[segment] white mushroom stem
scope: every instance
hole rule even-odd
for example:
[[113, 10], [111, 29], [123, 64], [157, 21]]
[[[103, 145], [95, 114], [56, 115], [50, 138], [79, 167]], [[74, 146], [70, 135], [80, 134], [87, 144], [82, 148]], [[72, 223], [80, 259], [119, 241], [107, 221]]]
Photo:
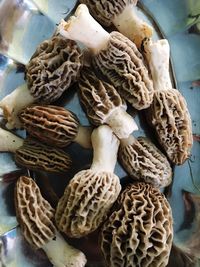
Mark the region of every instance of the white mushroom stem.
[[103, 29], [103, 28], [90, 14], [88, 9], [86, 5], [82, 4], [80, 4], [77, 8], [75, 14], [69, 18], [67, 22], [63, 20], [61, 22], [58, 27], [58, 30], [61, 35], [69, 39], [81, 42], [82, 43], [87, 47], [92, 50], [94, 54], [96, 54], [101, 50], [107, 47], [108, 42], [110, 37], [109, 33]]
[[103, 125], [98, 127], [98, 128], [94, 130], [91, 137], [93, 149], [93, 162], [91, 166], [91, 169], [95, 171], [101, 171], [114, 172], [115, 165], [117, 160], [117, 154], [119, 145], [119, 141], [115, 135], [114, 136], [113, 132], [110, 127], [106, 125]]
[[73, 141], [79, 144], [83, 147], [87, 149], [92, 148], [91, 137], [92, 132], [92, 128], [88, 126], [82, 126], [80, 125], [78, 129], [78, 132], [74, 140]]
[[127, 113], [125, 109], [121, 107], [114, 108], [107, 118], [105, 122], [106, 123], [111, 127], [113, 131], [117, 136], [119, 138], [126, 138], [134, 131], [138, 130], [138, 128], [133, 118]]
[[23, 145], [23, 141], [25, 141], [21, 138], [8, 131], [1, 128], [0, 129], [0, 152], [12, 152], [14, 153], [17, 149]]
[[6, 127], [9, 129], [18, 128], [22, 127], [21, 126], [21, 124], [18, 118], [18, 114], [21, 109], [22, 109], [35, 101], [35, 100], [31, 95], [29, 90], [28, 89], [26, 84], [23, 85], [18, 87], [10, 94], [3, 98], [0, 102], [0, 108], [4, 109], [3, 110], [4, 116], [7, 121]]
[[113, 23], [118, 30], [124, 35], [134, 42], [137, 46], [138, 47], [140, 47], [142, 40], [147, 37], [150, 38], [153, 34], [153, 28], [144, 21], [139, 17], [138, 17], [136, 9], [136, 3], [134, 3], [126, 6], [122, 13], [114, 18]]
[[170, 47], [168, 42], [166, 39], [162, 39], [155, 42], [152, 42], [152, 40], [146, 40], [144, 43], [144, 47], [145, 55], [149, 65], [151, 72], [155, 90], [161, 90], [165, 89], [167, 90], [173, 88], [172, 85], [169, 72]]
[[80, 250], [76, 249], [68, 244], [61, 235], [57, 232], [55, 238], [47, 243], [42, 248], [46, 253], [51, 263], [56, 267], [81, 267], [85, 266], [87, 261], [85, 255]]

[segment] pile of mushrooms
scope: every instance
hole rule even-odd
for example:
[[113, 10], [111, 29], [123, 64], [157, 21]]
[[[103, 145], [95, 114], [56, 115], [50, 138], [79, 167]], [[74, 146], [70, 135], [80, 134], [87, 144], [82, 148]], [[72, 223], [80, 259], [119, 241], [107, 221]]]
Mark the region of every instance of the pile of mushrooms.
[[0, 108], [2, 108], [7, 122], [6, 127], [10, 129], [22, 127], [18, 118], [18, 113], [25, 107], [35, 102], [46, 103], [50, 103], [56, 100], [78, 79], [82, 63], [82, 54], [76, 43], [71, 40], [67, 40], [60, 35], [58, 36], [54, 36], [48, 40], [46, 40], [39, 45], [26, 67], [26, 77], [27, 83], [17, 88], [0, 101]]
[[39, 188], [35, 182], [29, 177], [21, 176], [16, 184], [15, 191], [15, 205], [17, 217], [23, 235], [27, 241], [33, 248], [38, 249], [40, 248], [44, 250], [52, 264], [56, 267], [61, 267], [59, 266], [68, 267], [81, 267], [85, 266], [86, 262], [86, 258], [84, 254], [80, 251], [69, 245], [59, 233], [56, 228], [54, 221], [54, 215], [55, 211], [48, 202], [42, 196]]
[[[160, 192], [160, 188], [168, 186], [172, 180], [172, 169], [168, 159], [174, 164], [182, 164], [189, 157], [192, 144], [192, 132], [191, 121], [186, 102], [178, 90], [173, 89], [169, 73], [169, 45], [166, 39], [154, 42], [151, 38], [154, 29], [137, 16], [136, 8], [137, 0], [82, 0], [74, 14], [66, 21], [62, 20], [58, 26], [56, 34], [39, 45], [26, 67], [25, 77], [27, 84], [21, 86], [0, 101], [0, 106], [4, 112], [8, 128], [24, 128], [31, 137], [24, 139], [0, 127], [0, 152], [14, 152], [16, 163], [29, 169], [50, 172], [67, 172], [73, 163], [67, 153], [62, 150], [72, 142], [76, 142], [85, 148], [92, 148], [93, 158], [90, 168], [78, 171], [68, 183], [55, 209], [42, 197], [39, 187], [30, 177], [21, 176], [16, 184], [15, 195], [15, 204], [17, 217], [23, 235], [34, 249], [43, 248], [53, 265], [57, 267], [64, 266], [85, 267], [86, 259], [82, 252], [68, 245], [59, 232], [71, 238], [80, 238], [100, 229], [101, 247], [107, 267], [147, 266], [152, 267], [167, 266], [173, 238], [173, 220], [170, 206], [164, 195]], [[57, 100], [74, 82], [78, 82], [78, 95], [83, 108], [92, 126], [82, 126], [76, 114], [60, 106], [47, 105]], [[127, 110], [126, 100], [137, 110], [144, 109], [149, 122], [156, 131], [158, 139], [165, 152], [163, 152], [147, 138], [134, 136], [133, 132], [138, 130], [138, 126]], [[130, 178], [130, 185], [122, 189], [119, 178], [115, 173], [117, 158]], [[83, 53], [76, 42], [81, 42], [89, 51], [91, 58], [90, 66], [83, 67]], [[107, 32], [90, 14], [88, 8], [96, 19], [105, 26], [114, 25], [119, 31]]]
[[129, 175], [136, 180], [144, 181], [153, 184], [157, 187], [165, 187], [171, 183], [172, 175], [171, 167], [165, 155], [153, 144], [145, 138], [140, 137], [140, 138], [135, 139], [131, 132], [138, 130], [138, 128], [134, 120], [126, 111], [126, 105], [113, 86], [99, 79], [90, 68], [84, 68], [81, 73], [81, 77], [79, 81], [80, 99], [86, 111], [87, 115], [91, 122], [95, 125], [108, 124], [116, 135], [120, 140], [119, 158], [122, 165]]
[[151, 80], [142, 55], [137, 48], [135, 44], [119, 32], [115, 32], [109, 33], [101, 27], [101, 25], [96, 22], [90, 14], [86, 5], [82, 4], [78, 6], [78, 7], [74, 15], [66, 23], [63, 19], [58, 27], [59, 33], [68, 39], [70, 39], [81, 42], [90, 50], [93, 55], [92, 59], [92, 63], [96, 69], [106, 77], [111, 84], [113, 84], [123, 98], [132, 104], [133, 107], [139, 110], [149, 107], [153, 99], [153, 85]]
[[[172, 171], [169, 162], [162, 152], [152, 143], [148, 140], [144, 138], [133, 138], [132, 132], [137, 130], [138, 128], [134, 120], [126, 111], [126, 105], [113, 86], [97, 78], [91, 69], [82, 69], [81, 77], [79, 81], [80, 95], [80, 99], [84, 106], [89, 119], [95, 125], [99, 125], [106, 124], [110, 126], [114, 133], [120, 140], [120, 148], [118, 155], [121, 163], [124, 168], [133, 179], [148, 182], [153, 184], [157, 187], [165, 187], [171, 183], [172, 175]], [[81, 144], [85, 147], [91, 147], [91, 128], [80, 126], [76, 115], [69, 111], [61, 107], [44, 105], [31, 105], [22, 110], [19, 115], [22, 125], [30, 135], [45, 143], [59, 147], [63, 147], [73, 140]]]
[[144, 38], [150, 38], [153, 34], [153, 28], [139, 17], [137, 14], [136, 5], [139, 0], [104, 0], [106, 1], [98, 0], [80, 0], [81, 3], [86, 4], [90, 11], [93, 17], [103, 25], [108, 27], [113, 24], [118, 30], [120, 32], [134, 42], [139, 49], [141, 45]]

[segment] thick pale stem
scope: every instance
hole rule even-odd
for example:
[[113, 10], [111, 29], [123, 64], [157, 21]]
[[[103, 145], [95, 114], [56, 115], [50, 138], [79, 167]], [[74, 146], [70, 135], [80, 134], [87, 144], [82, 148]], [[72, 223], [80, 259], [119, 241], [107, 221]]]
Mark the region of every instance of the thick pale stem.
[[0, 101], [0, 108], [4, 109], [3, 110], [4, 116], [7, 121], [6, 127], [9, 129], [18, 128], [22, 127], [18, 117], [18, 113], [25, 107], [34, 102], [35, 100], [31, 95], [29, 90], [28, 89], [26, 84], [20, 86], [14, 90], [11, 94], [8, 95]]
[[73, 141], [79, 144], [83, 147], [87, 149], [92, 148], [91, 137], [92, 132], [92, 128], [88, 126], [79, 126], [77, 135], [75, 139]]
[[162, 39], [155, 42], [153, 42], [150, 40], [146, 40], [144, 43], [144, 48], [145, 54], [147, 61], [148, 61], [152, 76], [155, 90], [162, 90], [166, 89], [167, 90], [172, 88], [172, 85], [169, 72], [170, 47], [168, 42], [166, 39]]
[[91, 139], [92, 140], [93, 152], [93, 162], [91, 168], [92, 170], [99, 171], [104, 171], [113, 172], [114, 170], [117, 159], [117, 154], [119, 145], [119, 141], [115, 135], [114, 135], [112, 130], [109, 126], [103, 125], [93, 131]]
[[58, 30], [60, 34], [69, 39], [81, 42], [82, 43], [87, 47], [92, 50], [94, 54], [100, 53], [99, 52], [99, 51], [107, 47], [108, 42], [110, 37], [109, 33], [105, 31], [102, 27], [90, 14], [88, 9], [86, 5], [82, 4], [80, 4], [77, 9], [74, 15], [70, 17], [68, 21], [66, 23], [63, 19], [58, 27]]
[[135, 43], [137, 47], [140, 47], [143, 39], [146, 38], [150, 38], [153, 34], [153, 28], [140, 18], [137, 16], [136, 11], [136, 6], [133, 4], [129, 4], [123, 11], [120, 15], [116, 16], [116, 17], [113, 21], [113, 23], [116, 27], [122, 34], [126, 36]]
[[23, 145], [23, 139], [13, 134], [12, 133], [1, 128], [0, 129], [0, 152], [12, 152], [14, 153], [17, 149]]
[[120, 107], [114, 109], [106, 120], [106, 123], [111, 127], [113, 131], [117, 136], [119, 138], [128, 138], [129, 135], [134, 131], [138, 130], [138, 128], [133, 118], [128, 114], [124, 108]]
[[87, 261], [85, 255], [80, 251], [69, 245], [59, 233], [57, 231], [56, 237], [52, 240], [43, 246], [42, 248], [46, 253], [53, 266], [58, 267], [84, 267]]
[[122, 139], [120, 141], [120, 146], [123, 147], [131, 145], [135, 143], [136, 142], [136, 138], [134, 136], [130, 135], [128, 138]]

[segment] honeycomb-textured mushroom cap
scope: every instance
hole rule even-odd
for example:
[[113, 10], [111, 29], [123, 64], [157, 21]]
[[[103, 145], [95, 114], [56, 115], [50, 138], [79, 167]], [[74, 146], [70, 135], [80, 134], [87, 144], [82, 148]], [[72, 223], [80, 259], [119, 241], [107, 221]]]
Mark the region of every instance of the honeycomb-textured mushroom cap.
[[74, 140], [77, 135], [78, 131], [79, 123], [78, 119], [75, 114], [68, 110], [61, 107], [50, 105], [31, 105], [22, 110], [19, 115], [20, 120], [23, 126], [27, 131], [30, 135], [35, 137], [39, 140], [48, 144], [60, 147], [64, 147]]
[[150, 184], [140, 183], [136, 183], [127, 187], [118, 198], [114, 211], [103, 225], [101, 239], [101, 247], [108, 267], [125, 267], [129, 266], [138, 267], [163, 267], [167, 266], [173, 238], [172, 215], [169, 203], [161, 192]]
[[132, 104], [133, 107], [139, 110], [149, 107], [153, 99], [153, 92], [154, 92], [152, 80], [150, 79], [148, 71], [146, 67], [142, 56], [133, 42], [118, 32], [111, 32], [110, 37], [107, 48], [100, 51], [93, 59], [93, 63], [94, 67], [108, 79], [115, 87], [123, 98]]
[[25, 238], [30, 244], [32, 246], [36, 248], [40, 248], [55, 237], [56, 229], [53, 223], [54, 217], [54, 210], [46, 200], [42, 196], [39, 188], [34, 181], [30, 178], [25, 176], [21, 176], [17, 182], [15, 190], [15, 203], [17, 218], [20, 225], [21, 230]]
[[63, 151], [63, 150], [45, 145], [40, 143], [33, 139], [29, 138], [26, 138], [28, 139], [25, 139], [23, 145], [16, 150], [15, 155], [15, 160], [19, 165], [27, 167], [28, 169], [35, 170], [40, 170], [48, 172], [63, 172], [68, 171], [72, 164], [72, 162], [68, 154]]
[[136, 5], [138, 1], [136, 0], [81, 0], [80, 2], [87, 5], [93, 17], [100, 23], [105, 26], [109, 26], [114, 25], [117, 29], [121, 33], [135, 43], [138, 48], [140, 48], [142, 43], [145, 38], [150, 38], [153, 34], [153, 27], [145, 22], [141, 17], [142, 16], [137, 15], [138, 11], [137, 10]]
[[155, 129], [160, 143], [162, 145], [171, 161], [176, 164], [183, 164], [186, 159], [190, 156], [190, 151], [193, 143], [191, 119], [188, 111], [186, 102], [184, 98], [177, 89], [171, 89], [169, 90], [161, 90], [155, 91], [154, 96], [153, 102], [150, 107], [147, 111], [148, 121]]
[[80, 3], [86, 4], [88, 7], [92, 15], [96, 19], [103, 25], [106, 26], [111, 26], [112, 22], [117, 15], [121, 14], [125, 7], [129, 4], [136, 4], [137, 2], [137, 0], [106, 0], [108, 1], [100, 0], [99, 1], [93, 0], [80, 0]]
[[172, 170], [168, 161], [164, 154], [148, 139], [144, 137], [140, 137], [136, 139], [131, 135], [127, 140], [122, 141], [119, 151], [118, 155], [121, 163], [124, 168], [133, 179], [145, 182], [150, 183], [157, 187], [163, 187], [167, 186], [171, 183], [172, 177]]
[[118, 93], [113, 86], [106, 82], [97, 78], [92, 69], [88, 68], [83, 68], [79, 82], [80, 96], [81, 103], [83, 104], [85, 109], [86, 109], [87, 115], [93, 124], [97, 125], [97, 126], [105, 123], [107, 118], [110, 114], [111, 111], [117, 107], [122, 107], [126, 110], [126, 105], [124, 101], [123, 101]]
[[114, 87], [108, 83], [102, 80], [98, 79], [94, 72], [89, 68], [84, 68], [81, 73], [81, 77], [79, 81], [80, 95], [80, 99], [86, 111], [87, 115], [92, 123], [96, 125], [107, 124], [111, 127], [114, 133], [120, 138], [125, 138], [129, 136], [137, 127], [133, 119], [126, 111], [126, 103], [122, 100], [120, 96]]
[[60, 200], [57, 207], [55, 216], [57, 225], [59, 230], [63, 232], [68, 236], [77, 238], [83, 236], [84, 236], [97, 229], [100, 225], [105, 219], [110, 209], [117, 198], [121, 189], [120, 183], [118, 177], [112, 173], [106, 172], [98, 172], [91, 170], [84, 170], [77, 173], [66, 188], [63, 196]]
[[44, 103], [50, 103], [56, 100], [61, 96], [63, 92], [67, 90], [71, 84], [77, 81], [82, 63], [82, 55], [76, 43], [71, 40], [67, 40], [61, 36], [54, 36], [48, 40], [46, 40], [39, 45], [26, 67], [26, 78], [31, 95], [39, 102]]

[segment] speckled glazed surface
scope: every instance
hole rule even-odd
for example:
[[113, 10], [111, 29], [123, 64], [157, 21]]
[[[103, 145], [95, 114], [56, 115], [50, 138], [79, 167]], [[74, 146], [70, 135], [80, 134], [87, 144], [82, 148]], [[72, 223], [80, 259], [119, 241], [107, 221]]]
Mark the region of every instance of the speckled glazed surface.
[[[159, 32], [154, 38], [167, 38], [171, 47], [171, 59], [173, 66], [175, 84], [187, 100], [188, 106], [192, 119], [194, 145], [190, 159], [181, 166], [174, 168], [174, 179], [173, 183], [166, 193], [169, 199], [172, 209], [174, 221], [174, 244], [183, 250], [198, 258], [200, 257], [200, 139], [200, 12], [200, 0], [141, 0], [140, 5], [144, 17], [151, 21]], [[24, 82], [24, 66], [28, 61], [38, 44], [52, 35], [60, 19], [69, 15], [77, 1], [63, 0], [8, 0], [0, 0], [0, 100], [9, 93]], [[21, 170], [15, 165], [12, 154], [0, 153], [0, 258], [3, 266], [50, 267], [51, 265], [41, 251], [35, 252], [30, 247], [22, 238], [15, 217], [13, 195], [14, 184], [18, 176], [27, 172], [27, 170]], [[89, 166], [91, 162], [91, 151], [82, 149], [77, 145], [71, 145], [67, 149], [74, 161], [74, 168], [64, 176], [62, 175], [50, 176], [51, 183], [58, 195], [61, 196], [65, 186], [69, 180], [76, 172]], [[87, 255], [89, 260], [87, 266], [104, 266], [99, 251], [97, 239], [97, 232], [80, 241], [70, 240], [76, 246], [82, 248]], [[58, 104], [69, 108], [77, 114], [82, 124], [88, 125], [88, 121], [79, 103], [76, 93], [76, 88], [72, 88], [71, 92], [63, 96]], [[151, 131], [146, 126], [144, 119], [137, 115], [136, 118], [139, 128], [137, 135], [151, 135]], [[118, 164], [115, 171], [126, 183], [126, 174]], [[18, 135], [24, 135], [23, 131], [18, 131]], [[180, 266], [173, 264], [168, 266]], [[2, 118], [1, 124], [5, 123]]]

